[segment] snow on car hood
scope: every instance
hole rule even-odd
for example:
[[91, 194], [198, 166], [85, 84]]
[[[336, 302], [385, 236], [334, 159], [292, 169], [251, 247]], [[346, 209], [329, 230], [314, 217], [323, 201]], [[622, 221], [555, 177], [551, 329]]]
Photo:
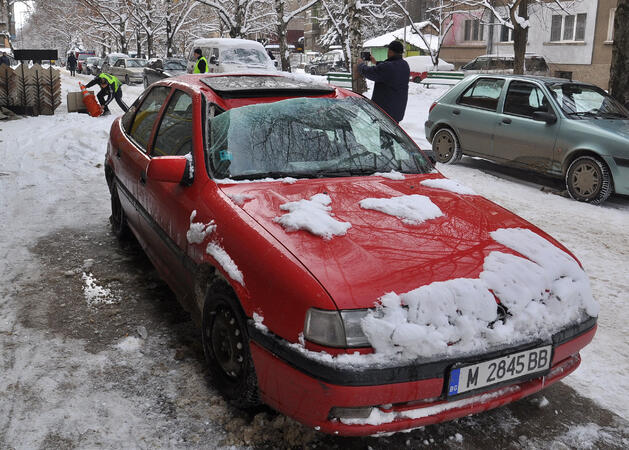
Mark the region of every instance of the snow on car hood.
[[[393, 180], [377, 176], [346, 179], [299, 180], [294, 183], [271, 182], [226, 184], [219, 185], [221, 189], [277, 239], [318, 279], [340, 309], [373, 307], [375, 302], [387, 292], [407, 292], [430, 283], [461, 278], [478, 278], [483, 269], [484, 260], [493, 251], [515, 252], [491, 238], [490, 232], [500, 228], [533, 227], [522, 219], [479, 196], [458, 194], [442, 188], [423, 186], [420, 181], [440, 177], [436, 174], [422, 175], [407, 175], [404, 180]], [[327, 239], [304, 230], [288, 231], [277, 219], [287, 212], [280, 207], [288, 203], [313, 198], [317, 193], [330, 196], [329, 212], [338, 222], [352, 224], [343, 235]], [[414, 195], [427, 197], [443, 214], [414, 224], [394, 215], [361, 207], [360, 202], [369, 198], [388, 198]]]

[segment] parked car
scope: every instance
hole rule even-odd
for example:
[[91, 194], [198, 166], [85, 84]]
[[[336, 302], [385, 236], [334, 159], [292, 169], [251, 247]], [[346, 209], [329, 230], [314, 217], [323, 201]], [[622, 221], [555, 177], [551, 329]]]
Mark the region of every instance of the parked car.
[[195, 49], [200, 48], [208, 61], [208, 72], [212, 73], [231, 72], [272, 71], [277, 71], [274, 61], [269, 56], [263, 45], [256, 41], [243, 39], [221, 38], [211, 38], [209, 39], [198, 39], [193, 42], [189, 50], [187, 69], [188, 73], [192, 73], [197, 60], [194, 54]]
[[[482, 55], [469, 62], [461, 67], [461, 71], [465, 72], [466, 75], [478, 73], [485, 73], [508, 74], [513, 73], [514, 63], [514, 55]], [[550, 70], [543, 56], [530, 53], [525, 53], [524, 73], [529, 75], [550, 76]]]
[[89, 57], [82, 65], [82, 69], [81, 73], [89, 75], [98, 75], [100, 72], [99, 65], [102, 64], [102, 59], [98, 57]]
[[110, 68], [108, 72], [120, 79], [120, 81], [126, 84], [137, 83], [143, 82], [144, 78], [144, 68], [147, 64], [147, 60], [143, 59], [120, 57], [115, 62]]
[[92, 51], [76, 51], [75, 55], [77, 59], [77, 67], [76, 69], [78, 73], [83, 73], [83, 66], [89, 57], [94, 57], [95, 53]]
[[156, 58], [148, 61], [147, 65], [144, 67], [143, 74], [144, 87], [146, 88], [154, 82], [164, 78], [168, 78], [186, 73], [186, 60], [182, 58]]
[[129, 55], [121, 53], [111, 53], [105, 56], [103, 63], [101, 67], [101, 71], [104, 72], [108, 73], [111, 68], [119, 58], [129, 58]]
[[629, 111], [598, 87], [584, 83], [569, 81], [565, 79], [507, 75], [503, 76], [476, 75], [465, 79], [433, 104], [425, 128], [426, 137], [431, 142], [437, 161], [448, 164], [458, 161], [462, 155], [481, 157], [502, 164], [535, 171], [564, 179], [568, 192], [574, 199], [595, 204], [601, 203], [613, 192], [629, 195]]
[[206, 74], [174, 77], [151, 84], [125, 114], [112, 123], [104, 170], [111, 194], [112, 230], [118, 237], [132, 231], [159, 272], [201, 328], [202, 343], [214, 385], [236, 406], [251, 406], [263, 402], [307, 425], [331, 434], [364, 435], [408, 429], [484, 411], [535, 393], [571, 373], [580, 363], [579, 350], [593, 339], [599, 305], [592, 298], [587, 277], [575, 257], [557, 242], [530, 223], [439, 174], [417, 146], [398, 125], [368, 99], [346, 90], [285, 75]]
[[409, 63], [410, 73], [410, 79], [417, 84], [427, 77], [428, 71], [454, 71], [454, 65], [439, 58], [437, 67], [435, 69], [431, 56], [421, 55], [419, 56], [411, 56], [403, 58]]
[[332, 50], [322, 55], [321, 57], [313, 59], [305, 66], [305, 72], [314, 75], [324, 75], [330, 72], [347, 72], [345, 65], [345, 58], [342, 50]]

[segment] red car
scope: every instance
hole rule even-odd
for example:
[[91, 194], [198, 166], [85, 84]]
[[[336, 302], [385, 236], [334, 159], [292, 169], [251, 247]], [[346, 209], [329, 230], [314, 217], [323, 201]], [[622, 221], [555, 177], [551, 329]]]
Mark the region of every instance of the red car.
[[485, 411], [536, 392], [573, 372], [580, 363], [579, 351], [594, 337], [598, 307], [591, 295], [588, 279], [573, 255], [552, 238], [519, 217], [441, 175], [400, 127], [370, 101], [349, 91], [281, 75], [185, 75], [152, 84], [126, 114], [113, 122], [104, 168], [111, 195], [113, 232], [121, 237], [131, 230], [166, 282], [202, 329], [203, 346], [215, 386], [235, 404], [245, 408], [262, 402], [307, 425], [331, 434], [363, 435], [408, 429]]

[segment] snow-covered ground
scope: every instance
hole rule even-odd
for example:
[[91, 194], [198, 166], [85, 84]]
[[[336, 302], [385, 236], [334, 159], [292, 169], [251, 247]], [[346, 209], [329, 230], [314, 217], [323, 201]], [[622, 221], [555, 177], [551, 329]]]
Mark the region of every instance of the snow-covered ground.
[[[87, 352], [80, 340], [63, 338], [19, 324], [18, 309], [23, 284], [42, 275], [42, 267], [29, 249], [40, 239], [60, 229], [79, 226], [87, 230], [106, 224], [109, 216], [109, 193], [105, 184], [102, 165], [110, 126], [119, 109], [114, 101], [111, 116], [99, 118], [67, 113], [65, 98], [68, 91], [78, 90], [77, 80], [87, 81], [92, 77], [80, 76], [71, 78], [62, 70], [63, 103], [54, 116], [44, 116], [0, 123], [0, 323], [0, 442], [11, 443], [18, 448], [40, 448], [51, 428], [61, 435], [76, 435], [80, 446], [92, 447], [103, 443], [89, 433], [111, 436], [105, 447], [176, 447], [181, 444], [177, 436], [161, 436], [156, 430], [164, 426], [157, 415], [146, 421], [141, 398], [126, 398], [109, 386], [92, 386], [88, 379], [114, 362], [118, 368], [150, 364], [150, 356], [141, 354], [146, 337], [121, 336], [116, 345], [96, 353]], [[496, 176], [478, 169], [474, 162], [464, 159], [461, 164], [437, 167], [446, 175], [530, 221], [561, 241], [579, 258], [590, 278], [594, 296], [600, 303], [599, 328], [593, 343], [582, 352], [583, 364], [564, 381], [584, 396], [625, 418], [629, 417], [629, 351], [627, 318], [629, 314], [629, 198], [613, 197], [602, 206], [587, 205], [547, 192], [527, 181]], [[412, 84], [406, 118], [400, 125], [423, 147], [427, 147], [423, 126], [430, 105], [443, 91], [437, 88], [429, 89]], [[202, 376], [170, 370], [164, 374], [173, 390], [194, 386], [207, 390]], [[97, 293], [105, 295], [98, 282], [86, 268], [76, 273], [85, 280], [87, 302]], [[143, 90], [141, 86], [123, 86], [125, 103], [130, 104]], [[18, 395], [28, 395], [39, 407], [19, 401]], [[67, 384], [76, 388], [61, 390]], [[529, 436], [538, 442], [541, 436]], [[108, 297], [113, 302], [122, 300]]]

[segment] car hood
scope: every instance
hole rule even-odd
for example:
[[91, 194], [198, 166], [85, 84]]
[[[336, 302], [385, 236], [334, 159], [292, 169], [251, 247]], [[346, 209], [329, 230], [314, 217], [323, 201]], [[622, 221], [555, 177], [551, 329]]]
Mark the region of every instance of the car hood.
[[[439, 173], [421, 175], [407, 175], [404, 180], [394, 180], [376, 176], [312, 180], [219, 184], [221, 190], [278, 240], [304, 265], [329, 293], [339, 309], [372, 307], [375, 301], [387, 292], [403, 293], [433, 282], [459, 278], [477, 278], [482, 270], [484, 259], [493, 250], [514, 253], [492, 239], [489, 233], [499, 228], [528, 228], [548, 238], [545, 234], [514, 214], [477, 195], [463, 195], [441, 189], [423, 186], [419, 182], [431, 178], [443, 178]], [[285, 203], [309, 198], [320, 193], [329, 195], [331, 211], [337, 221], [352, 223], [347, 233], [327, 240], [306, 231], [287, 231], [274, 219], [287, 213], [279, 207]], [[426, 196], [441, 209], [444, 215], [417, 225], [408, 225], [397, 217], [361, 208], [359, 201], [368, 198], [387, 198], [414, 194]]]
[[620, 136], [625, 139], [629, 140], [629, 120], [607, 119], [585, 119], [585, 121], [592, 129], [592, 133], [597, 133], [603, 130], [616, 136]]

